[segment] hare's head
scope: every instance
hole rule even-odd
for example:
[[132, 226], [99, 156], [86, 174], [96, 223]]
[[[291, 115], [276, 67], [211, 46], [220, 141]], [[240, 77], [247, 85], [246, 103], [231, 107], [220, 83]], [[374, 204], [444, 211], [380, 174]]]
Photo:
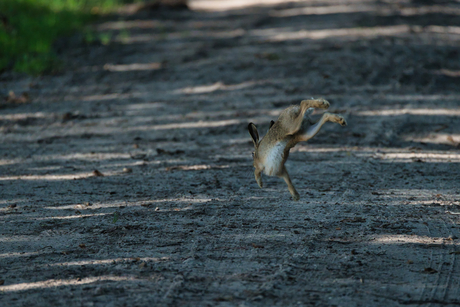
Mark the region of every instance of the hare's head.
[[262, 172], [264, 167], [262, 161], [260, 161], [259, 152], [259, 144], [260, 144], [258, 131], [256, 127], [253, 123], [248, 124], [248, 129], [254, 144], [254, 152], [252, 153], [253, 161], [253, 165], [255, 169], [255, 172], [254, 172], [256, 180], [259, 186], [262, 187], [261, 172]]

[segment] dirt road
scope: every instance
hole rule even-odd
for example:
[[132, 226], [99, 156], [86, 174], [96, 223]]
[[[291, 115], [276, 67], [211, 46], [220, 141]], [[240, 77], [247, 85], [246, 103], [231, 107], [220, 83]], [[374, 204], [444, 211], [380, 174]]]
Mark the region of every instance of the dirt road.
[[[431, 306], [460, 306], [460, 48], [460, 4], [456, 1], [307, 1], [258, 3], [222, 1], [216, 10], [216, 1], [191, 1], [192, 10], [178, 11], [164, 9], [117, 16], [96, 26], [97, 33], [110, 34], [110, 44], [85, 44], [81, 36], [61, 41], [56, 46], [67, 66], [61, 74], [35, 78], [6, 73], [0, 75], [0, 94], [28, 92], [29, 104], [3, 103], [0, 112], [0, 306]], [[252, 174], [252, 144], [246, 125], [254, 121], [263, 135], [282, 109], [309, 97], [323, 97], [331, 102], [331, 111], [347, 117], [348, 127], [328, 123], [314, 139], [293, 149], [286, 166], [302, 199], [293, 202], [282, 179], [264, 177], [266, 188], [259, 189]]]

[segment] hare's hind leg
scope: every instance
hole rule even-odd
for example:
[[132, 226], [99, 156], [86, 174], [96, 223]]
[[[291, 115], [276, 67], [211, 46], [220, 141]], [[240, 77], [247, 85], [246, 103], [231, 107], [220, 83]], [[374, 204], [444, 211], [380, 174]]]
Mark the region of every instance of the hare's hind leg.
[[287, 185], [290, 193], [293, 198], [294, 201], [298, 201], [300, 198], [299, 194], [296, 190], [292, 183], [288, 173], [284, 165], [283, 168], [280, 174], [279, 173], [279, 177], [283, 178]]
[[308, 128], [299, 135], [299, 137], [298, 141], [306, 141], [310, 139], [316, 135], [319, 131], [323, 124], [327, 122], [328, 121], [337, 123], [343, 126], [347, 126], [346, 120], [340, 115], [325, 112], [319, 121]]
[[[311, 100], [305, 100], [301, 101], [300, 108], [297, 106], [293, 106], [287, 109], [284, 114], [281, 115], [279, 119], [283, 126], [286, 130], [286, 134], [290, 135], [294, 134], [300, 130], [305, 116], [310, 114], [313, 112], [313, 108], [319, 108], [326, 109], [330, 106], [329, 102], [324, 99], [313, 99]], [[288, 118], [285, 117], [288, 116]]]

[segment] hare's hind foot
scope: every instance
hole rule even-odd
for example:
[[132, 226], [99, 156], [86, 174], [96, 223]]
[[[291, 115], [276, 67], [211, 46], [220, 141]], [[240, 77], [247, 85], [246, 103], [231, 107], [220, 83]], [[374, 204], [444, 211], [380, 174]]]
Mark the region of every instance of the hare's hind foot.
[[300, 199], [300, 195], [295, 191], [295, 193], [291, 193], [291, 195], [294, 201], [298, 201]]
[[328, 109], [330, 105], [330, 103], [326, 100], [322, 98], [318, 98], [320, 99], [302, 100], [301, 103], [301, 107], [306, 109], [311, 108], [315, 108]]

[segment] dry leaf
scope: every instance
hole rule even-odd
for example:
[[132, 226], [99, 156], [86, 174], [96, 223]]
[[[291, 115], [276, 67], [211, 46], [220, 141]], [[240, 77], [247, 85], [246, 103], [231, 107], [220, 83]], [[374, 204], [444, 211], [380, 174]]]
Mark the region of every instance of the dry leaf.
[[80, 248], [85, 249], [86, 247], [86, 245], [84, 244], [79, 244], [79, 246]]
[[6, 102], [13, 103], [25, 103], [29, 101], [29, 97], [27, 93], [25, 92], [19, 96], [16, 96], [14, 92], [12, 91], [10, 91], [6, 99]]
[[448, 138], [446, 139], [452, 143], [456, 144], [456, 143], [453, 138], [452, 136], [448, 135], [447, 137]]
[[440, 127], [435, 129], [434, 132], [439, 132], [449, 127], [450, 126], [448, 126], [444, 124], [445, 125], [443, 125]]
[[430, 267], [426, 268], [425, 268], [423, 272], [423, 273], [432, 274], [437, 273], [438, 271]]
[[263, 248], [265, 247], [261, 245], [257, 245], [253, 243], [252, 243], [252, 246], [255, 248]]
[[96, 170], [94, 170], [92, 174], [94, 175], [92, 176], [101, 177], [99, 176], [104, 176], [100, 171]]
[[123, 172], [126, 173], [131, 173], [134, 171], [130, 168], [123, 168]]
[[5, 281], [4, 280], [0, 280], [0, 285], [3, 285]]
[[411, 260], [407, 260], [407, 264], [412, 264], [415, 263]]

